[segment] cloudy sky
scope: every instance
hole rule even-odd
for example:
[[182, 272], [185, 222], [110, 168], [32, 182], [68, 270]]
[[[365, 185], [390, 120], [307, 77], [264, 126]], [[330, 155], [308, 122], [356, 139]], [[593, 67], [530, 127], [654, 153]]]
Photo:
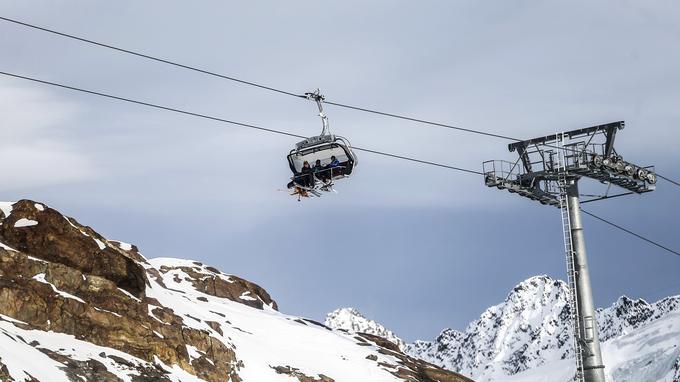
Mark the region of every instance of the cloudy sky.
[[[278, 301], [282, 311], [318, 319], [337, 307], [353, 306], [410, 340], [434, 338], [445, 326], [461, 329], [490, 305], [501, 302], [513, 286], [532, 275], [545, 274], [564, 279], [565, 269], [558, 211], [484, 186], [481, 177], [362, 153], [355, 177], [337, 185], [338, 194], [299, 203], [282, 191], [289, 176], [285, 158], [295, 139], [99, 98], [0, 76], [0, 200], [33, 199], [43, 201], [111, 238], [136, 243], [147, 257], [178, 257], [196, 259], [263, 285]], [[680, 5], [673, 1], [516, 1], [512, 2], [444, 1], [242, 2], [222, 1], [49, 1], [0, 1], [0, 15], [299, 93], [321, 88], [329, 100], [524, 138], [624, 119], [627, 127], [617, 136], [617, 149], [631, 162], [656, 165], [659, 173], [679, 180], [680, 64]], [[315, 135], [321, 130], [314, 103], [140, 59], [0, 21], [0, 70], [30, 76], [305, 135]], [[351, 139], [355, 145], [475, 169], [486, 159], [514, 159], [504, 141], [327, 106], [332, 130]], [[653, 300], [680, 292], [680, 258], [586, 217], [586, 237], [597, 306], [608, 305], [621, 294]], [[680, 188], [662, 181], [654, 193], [590, 204], [587, 209], [678, 250]]]

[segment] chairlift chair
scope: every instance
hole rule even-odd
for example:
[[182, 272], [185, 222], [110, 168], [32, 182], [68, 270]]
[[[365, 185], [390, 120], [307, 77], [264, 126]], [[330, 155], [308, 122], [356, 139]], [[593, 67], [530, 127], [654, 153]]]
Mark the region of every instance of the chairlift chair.
[[[288, 163], [293, 175], [288, 185], [289, 189], [294, 190], [293, 195], [310, 195], [321, 196], [316, 190], [327, 191], [333, 191], [332, 187], [335, 181], [341, 179], [349, 177], [352, 173], [357, 164], [357, 158], [352, 150], [350, 142], [346, 138], [330, 134], [328, 119], [323, 110], [322, 103], [324, 99], [323, 95], [318, 91], [311, 93], [306, 93], [307, 98], [316, 102], [323, 125], [322, 131], [320, 135], [307, 138], [297, 143], [287, 156]], [[303, 162], [308, 162], [312, 168], [318, 159], [325, 168], [311, 175], [302, 175]], [[330, 167], [332, 156], [340, 163], [338, 166]]]

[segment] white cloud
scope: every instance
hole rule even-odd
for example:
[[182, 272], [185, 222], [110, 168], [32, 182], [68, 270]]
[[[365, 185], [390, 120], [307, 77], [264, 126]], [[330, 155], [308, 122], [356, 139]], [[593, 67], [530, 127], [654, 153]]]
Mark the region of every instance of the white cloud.
[[24, 189], [30, 187], [50, 185], [80, 180], [93, 177], [95, 172], [85, 158], [76, 152], [72, 151], [65, 145], [56, 143], [39, 142], [29, 145], [14, 144], [0, 150], [0, 161], [3, 165], [0, 186], [0, 190], [15, 189]]
[[75, 117], [78, 111], [77, 105], [64, 101], [46, 90], [31, 86], [23, 86], [16, 80], [0, 79], [0, 110], [3, 120], [0, 130], [3, 136], [3, 140], [10, 139], [32, 139], [37, 134], [45, 133], [54, 127], [62, 125]]
[[0, 129], [0, 161], [3, 165], [0, 186], [2, 190], [41, 186], [79, 180], [93, 176], [95, 172], [86, 157], [59, 137], [60, 129], [74, 120], [78, 113], [78, 107], [70, 102], [66, 102], [44, 90], [28, 86], [20, 86], [14, 81], [0, 80], [0, 113], [3, 119]]

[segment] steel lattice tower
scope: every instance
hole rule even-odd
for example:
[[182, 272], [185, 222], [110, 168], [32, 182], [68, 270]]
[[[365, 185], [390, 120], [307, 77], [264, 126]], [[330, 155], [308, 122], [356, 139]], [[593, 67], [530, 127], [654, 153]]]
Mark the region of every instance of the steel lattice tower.
[[[612, 184], [625, 189], [630, 193], [639, 194], [655, 190], [656, 178], [653, 167], [643, 167], [624, 161], [614, 148], [615, 133], [624, 128], [624, 122], [620, 121], [513, 143], [509, 145], [509, 151], [518, 153], [519, 157], [515, 162], [492, 160], [483, 163], [485, 185], [507, 190], [545, 205], [552, 205], [560, 209], [567, 269], [571, 317], [574, 333], [574, 346], [576, 362], [576, 380], [580, 382], [605, 382], [603, 365], [589, 273], [581, 215], [578, 183], [581, 178], [594, 179], [607, 185], [607, 195]], [[605, 195], [594, 200], [612, 197]]]

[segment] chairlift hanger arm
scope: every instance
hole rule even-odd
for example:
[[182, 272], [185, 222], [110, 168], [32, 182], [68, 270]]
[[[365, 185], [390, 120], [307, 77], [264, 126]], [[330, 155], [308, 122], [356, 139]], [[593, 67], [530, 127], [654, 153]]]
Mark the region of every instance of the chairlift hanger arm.
[[315, 101], [317, 105], [319, 111], [319, 115], [322, 121], [323, 126], [321, 136], [330, 135], [330, 129], [328, 119], [323, 109], [323, 102], [325, 101], [325, 97], [323, 95], [320, 91], [318, 88], [315, 92], [310, 92], [304, 93], [307, 99]]

